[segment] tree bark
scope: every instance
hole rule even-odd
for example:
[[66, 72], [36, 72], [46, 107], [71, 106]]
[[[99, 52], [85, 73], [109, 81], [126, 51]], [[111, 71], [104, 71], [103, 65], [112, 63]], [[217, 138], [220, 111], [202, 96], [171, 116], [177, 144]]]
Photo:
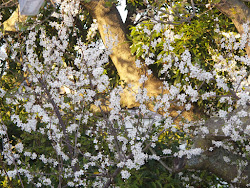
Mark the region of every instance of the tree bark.
[[[250, 183], [250, 166], [249, 162], [246, 166], [239, 167], [238, 163], [242, 161], [247, 161], [246, 158], [241, 157], [230, 152], [222, 148], [217, 148], [210, 152], [206, 152], [200, 155], [192, 157], [192, 158], [187, 160], [185, 164], [185, 169], [205, 170], [211, 172], [229, 183], [235, 184], [238, 187], [246, 187], [246, 185]], [[230, 162], [226, 162], [223, 157], [228, 157], [226, 158], [230, 160]], [[231, 182], [237, 179], [239, 181], [233, 182]]]
[[3, 23], [4, 31], [5, 32], [15, 32], [16, 30], [15, 25], [16, 27], [16, 23], [21, 22], [26, 22], [24, 21], [28, 18], [26, 17], [28, 16], [20, 15], [19, 10], [19, 6], [12, 14], [10, 18]]
[[[126, 37], [126, 30], [125, 26], [117, 9], [115, 5], [110, 6], [106, 5], [104, 0], [98, 1], [92, 1], [84, 4], [84, 5], [90, 13], [97, 21], [98, 25], [98, 29], [100, 33], [102, 39], [105, 45], [108, 46], [107, 38], [111, 36], [114, 40], [117, 36], [118, 44], [112, 47], [112, 51], [111, 58], [117, 70], [121, 80], [124, 80], [126, 84], [132, 84], [132, 89], [135, 93], [130, 92], [126, 89], [121, 95], [121, 101], [124, 106], [131, 108], [137, 106], [134, 94], [138, 92], [138, 87], [143, 86], [139, 82], [140, 78], [144, 71], [136, 67], [135, 60], [135, 56], [131, 54], [130, 45]], [[162, 93], [162, 90], [159, 88], [162, 86], [162, 82], [156, 78], [152, 75], [148, 75], [148, 79], [145, 84], [145, 88], [147, 89], [149, 96], [156, 96]], [[109, 33], [106, 32], [107, 26]]]
[[[247, 23], [248, 21], [250, 24], [250, 9], [240, 0], [221, 0], [217, 5], [216, 3], [216, 8], [224, 14], [229, 18], [231, 19], [238, 31], [241, 35], [244, 33], [243, 24]], [[250, 56], [250, 46], [248, 45], [246, 45], [246, 51], [249, 58]]]
[[[241, 187], [246, 187], [247, 184], [250, 184], [250, 164], [249, 159], [250, 155], [244, 157], [239, 155], [237, 151], [235, 152], [225, 150], [222, 147], [216, 148], [213, 147], [212, 140], [221, 141], [225, 140], [230, 143], [230, 137], [225, 135], [222, 129], [225, 124], [224, 120], [220, 118], [211, 118], [205, 122], [205, 127], [209, 129], [209, 134], [203, 137], [198, 135], [194, 139], [193, 148], [202, 148], [205, 152], [200, 155], [192, 157], [188, 159], [186, 158], [176, 159], [174, 165], [174, 171], [181, 171], [185, 169], [207, 170], [222, 178], [228, 182], [232, 182], [236, 177], [239, 181], [234, 185]], [[250, 116], [241, 118], [242, 124], [241, 123], [242, 134], [248, 134], [248, 140], [250, 140], [249, 129], [247, 126], [249, 126]], [[240, 108], [236, 109], [233, 113], [229, 114], [228, 118], [235, 116], [239, 111], [243, 110], [250, 114], [250, 106], [246, 106], [245, 108]], [[248, 164], [239, 168], [239, 164], [241, 161], [248, 162]], [[231, 160], [226, 163], [224, 156]], [[211, 151], [209, 150], [212, 146], [214, 149]]]

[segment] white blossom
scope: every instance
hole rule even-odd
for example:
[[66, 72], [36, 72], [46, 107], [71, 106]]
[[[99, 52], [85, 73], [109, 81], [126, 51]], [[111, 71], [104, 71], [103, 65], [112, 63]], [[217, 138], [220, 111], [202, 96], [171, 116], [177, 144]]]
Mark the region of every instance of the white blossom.
[[122, 170], [121, 173], [122, 178], [124, 179], [128, 179], [131, 175], [128, 171], [124, 170]]

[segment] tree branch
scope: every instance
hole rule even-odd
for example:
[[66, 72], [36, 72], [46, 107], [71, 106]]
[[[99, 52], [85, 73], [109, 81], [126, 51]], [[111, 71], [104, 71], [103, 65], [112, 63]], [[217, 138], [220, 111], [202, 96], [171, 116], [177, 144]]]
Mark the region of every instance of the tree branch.
[[[247, 184], [250, 183], [250, 163], [246, 166], [242, 165], [243, 166], [239, 168], [239, 163], [242, 161], [247, 161], [247, 159], [234, 154], [222, 148], [217, 148], [210, 152], [206, 152], [200, 155], [196, 156], [194, 156], [190, 159], [186, 159], [185, 166], [184, 168], [186, 169], [205, 170], [209, 171], [222, 178], [228, 182], [230, 182], [234, 183], [234, 180], [238, 180], [236, 184], [241, 187], [246, 187]], [[225, 160], [225, 156], [228, 161], [227, 163]]]
[[70, 157], [73, 158], [74, 154], [74, 152], [72, 148], [73, 148], [70, 143], [71, 143], [68, 135], [66, 130], [66, 126], [59, 111], [59, 109], [55, 102], [54, 101], [50, 93], [47, 88], [46, 83], [40, 78], [38, 79], [43, 89], [44, 89], [49, 101], [52, 105], [55, 113], [59, 121], [59, 123], [61, 127], [66, 140], [66, 144], [69, 152]]
[[[250, 181], [250, 165], [249, 163], [245, 166], [238, 165], [243, 161], [249, 161], [248, 156], [244, 157], [237, 154], [240, 152], [235, 153], [222, 148], [223, 147], [215, 148], [211, 151], [212, 146], [212, 141], [214, 140], [218, 141], [226, 139], [230, 142], [230, 136], [224, 134], [222, 129], [226, 122], [221, 118], [211, 118], [205, 122], [205, 126], [209, 129], [209, 134], [203, 137], [198, 135], [195, 139], [193, 146], [195, 148], [202, 148], [205, 152], [198, 156], [193, 156], [189, 159], [185, 158], [177, 159], [175, 160], [174, 171], [181, 171], [185, 169], [206, 170], [211, 172], [229, 182], [232, 182], [236, 178], [240, 181], [237, 182], [237, 186], [245, 187]], [[241, 126], [242, 132], [247, 132], [247, 127], [250, 121], [250, 117], [246, 115], [246, 117], [239, 118], [242, 122]], [[249, 115], [250, 111], [250, 105], [245, 108], [238, 108], [226, 118], [232, 117], [242, 110], [246, 111]], [[229, 160], [226, 163], [225, 157]]]

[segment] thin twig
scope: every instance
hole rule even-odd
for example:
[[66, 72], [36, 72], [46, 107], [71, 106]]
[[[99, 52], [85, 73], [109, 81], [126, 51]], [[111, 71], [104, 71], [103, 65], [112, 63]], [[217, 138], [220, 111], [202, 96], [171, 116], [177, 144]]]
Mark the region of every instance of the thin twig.
[[[162, 164], [162, 166], [166, 169], [171, 173], [172, 173], [172, 169], [165, 164], [161, 159], [157, 160]], [[156, 153], [150, 146], [149, 149], [151, 153], [156, 155]]]

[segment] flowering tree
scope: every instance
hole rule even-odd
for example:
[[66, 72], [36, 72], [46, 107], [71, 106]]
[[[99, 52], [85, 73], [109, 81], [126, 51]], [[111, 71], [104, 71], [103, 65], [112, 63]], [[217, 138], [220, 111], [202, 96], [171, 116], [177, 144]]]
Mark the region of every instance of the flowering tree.
[[1, 168], [2, 186], [19, 187], [107, 187], [114, 186], [127, 187], [132, 184], [139, 187], [146, 181], [145, 172], [149, 173], [151, 179], [154, 174], [160, 175], [156, 179], [159, 186], [165, 185], [170, 187], [199, 186], [250, 186], [249, 178], [250, 174], [249, 156], [250, 116], [249, 60], [250, 54], [248, 43], [249, 37], [248, 32], [249, 6], [240, 0], [218, 1], [163, 1], [127, 1], [128, 19], [123, 23], [116, 7], [117, 3], [112, 1], [62, 1], [58, 0], [45, 3], [40, 14], [35, 17], [28, 17], [18, 14], [18, 10], [9, 1], [1, 4], [1, 19], [3, 19], [3, 30], [0, 34], [1, 44], [0, 58], [1, 62], [0, 104]]

